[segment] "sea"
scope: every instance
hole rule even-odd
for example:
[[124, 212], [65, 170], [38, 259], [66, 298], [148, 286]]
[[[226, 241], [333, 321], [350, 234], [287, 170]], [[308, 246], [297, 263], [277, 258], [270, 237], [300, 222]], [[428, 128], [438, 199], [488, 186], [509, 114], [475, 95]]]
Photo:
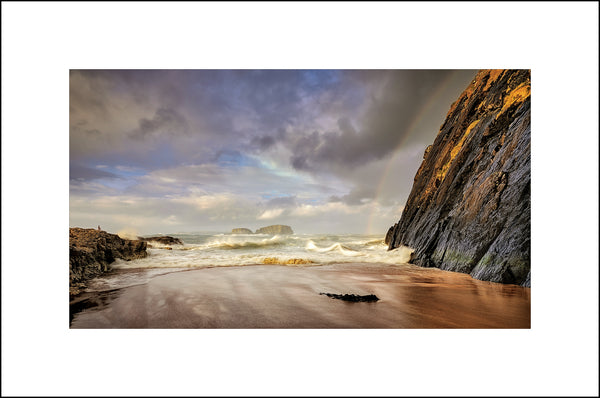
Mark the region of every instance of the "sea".
[[326, 265], [344, 263], [383, 263], [392, 265], [407, 264], [413, 249], [402, 247], [389, 251], [382, 235], [346, 234], [293, 234], [279, 235], [257, 234], [205, 233], [179, 233], [166, 235], [156, 234], [141, 237], [169, 236], [180, 239], [183, 243], [167, 245], [154, 241], [148, 241], [147, 257], [128, 261], [117, 258], [111, 265], [113, 272], [90, 280], [87, 285], [86, 292], [101, 292], [143, 284], [158, 276], [186, 270], [219, 267], [239, 267], [268, 264], [289, 267], [316, 267]]
[[[299, 234], [279, 235], [257, 234], [198, 233], [196, 234], [171, 234], [167, 235], [180, 239], [184, 244], [165, 245], [155, 241], [149, 241], [148, 257], [131, 261], [118, 260], [111, 266], [116, 269], [137, 268], [195, 268], [239, 266], [273, 263], [294, 266], [315, 266], [336, 263], [361, 262], [398, 264], [408, 262], [412, 250], [404, 246], [389, 252], [382, 235], [345, 234], [341, 235], [319, 234]], [[303, 260], [292, 264], [293, 260]]]
[[[528, 288], [474, 280], [467, 274], [424, 268], [409, 264], [412, 248], [402, 247], [389, 251], [382, 235], [342, 234], [296, 234], [286, 235], [207, 233], [168, 234], [181, 240], [182, 244], [163, 245], [149, 240], [148, 257], [131, 261], [117, 260], [111, 264], [113, 271], [88, 281], [85, 291], [70, 302], [70, 328], [330, 328], [346, 327], [391, 328], [487, 327], [500, 328], [530, 328], [530, 297]], [[353, 305], [323, 296], [322, 292], [339, 294], [377, 295], [377, 305]]]

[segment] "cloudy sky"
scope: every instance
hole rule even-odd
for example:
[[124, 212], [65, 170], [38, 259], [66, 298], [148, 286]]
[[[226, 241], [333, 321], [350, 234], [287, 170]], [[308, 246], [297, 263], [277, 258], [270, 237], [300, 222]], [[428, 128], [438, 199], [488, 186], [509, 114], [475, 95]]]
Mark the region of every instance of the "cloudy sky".
[[272, 224], [287, 224], [300, 233], [363, 233], [384, 234], [389, 226], [398, 221], [426, 146], [432, 143], [451, 105], [476, 74], [473, 70], [70, 70], [70, 226], [100, 227], [111, 232], [129, 231], [141, 234], [209, 231], [226, 232], [235, 227], [257, 228]]

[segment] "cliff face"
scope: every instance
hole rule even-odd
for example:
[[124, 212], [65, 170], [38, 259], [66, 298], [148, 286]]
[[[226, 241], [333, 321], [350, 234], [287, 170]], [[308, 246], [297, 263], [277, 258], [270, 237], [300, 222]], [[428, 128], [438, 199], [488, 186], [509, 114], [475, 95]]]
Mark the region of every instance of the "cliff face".
[[77, 294], [82, 287], [84, 281], [99, 275], [109, 270], [109, 265], [118, 258], [128, 260], [146, 257], [147, 243], [142, 241], [122, 239], [117, 235], [106, 232], [93, 229], [74, 228], [70, 228], [69, 235], [69, 244], [70, 256], [69, 260], [70, 278], [70, 295]]
[[390, 250], [403, 245], [416, 249], [411, 262], [417, 265], [467, 273], [481, 280], [530, 286], [530, 70], [482, 70], [452, 106], [433, 144], [426, 149], [423, 161], [415, 177], [413, 186], [400, 220], [386, 233], [386, 242]]
[[293, 234], [293, 230], [290, 226], [282, 225], [273, 225], [261, 228], [256, 231], [257, 234]]

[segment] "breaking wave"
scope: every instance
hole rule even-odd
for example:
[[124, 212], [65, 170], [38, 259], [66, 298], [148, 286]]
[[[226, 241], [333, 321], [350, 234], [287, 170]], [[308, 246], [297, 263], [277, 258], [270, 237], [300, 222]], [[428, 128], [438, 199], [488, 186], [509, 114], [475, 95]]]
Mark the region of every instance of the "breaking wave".
[[271, 246], [278, 246], [285, 245], [290, 243], [290, 239], [279, 235], [276, 235], [270, 238], [265, 238], [258, 240], [251, 238], [247, 240], [240, 240], [229, 237], [221, 237], [210, 242], [205, 246], [208, 248], [215, 248], [229, 250], [240, 249], [263, 248]]
[[[389, 251], [383, 241], [383, 237], [378, 235], [338, 235], [314, 234], [274, 235], [254, 234], [250, 235], [216, 234], [172, 234], [184, 242], [183, 245], [170, 245], [154, 246], [148, 249], [149, 257], [131, 261], [118, 261], [113, 264], [113, 268], [180, 268], [185, 269], [194, 268], [251, 265], [263, 264], [273, 258], [278, 258], [277, 262], [285, 266], [315, 266], [334, 263], [355, 262], [370, 262], [400, 264], [409, 262], [412, 249], [404, 247]], [[303, 259], [302, 263], [296, 260]]]
[[344, 255], [349, 256], [359, 256], [362, 254], [356, 250], [350, 248], [345, 246], [338, 242], [333, 244], [329, 247], [321, 248], [317, 247], [315, 243], [311, 239], [306, 246], [307, 251], [313, 251], [321, 253], [331, 252], [332, 251], [336, 251]]

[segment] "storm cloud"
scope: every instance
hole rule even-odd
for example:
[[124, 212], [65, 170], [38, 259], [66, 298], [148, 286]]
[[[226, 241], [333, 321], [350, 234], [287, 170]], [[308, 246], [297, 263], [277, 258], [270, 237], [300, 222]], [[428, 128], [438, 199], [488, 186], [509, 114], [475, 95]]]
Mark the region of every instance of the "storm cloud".
[[421, 110], [453, 71], [430, 71], [424, 70], [404, 71], [365, 71], [347, 79], [354, 82], [361, 76], [371, 83], [369, 95], [366, 100], [366, 108], [363, 115], [355, 127], [351, 119], [351, 114], [341, 114], [335, 129], [320, 133], [312, 132], [292, 143], [291, 147], [294, 152], [291, 161], [296, 169], [318, 170], [325, 166], [334, 169], [349, 167], [353, 168], [386, 156], [394, 151], [400, 143], [407, 139], [412, 124]]
[[[403, 204], [425, 147], [432, 142], [451, 104], [474, 76], [475, 70], [425, 70], [71, 70], [70, 75], [70, 139], [72, 224], [82, 224], [86, 211], [93, 218], [94, 204], [109, 194], [111, 206], [119, 207], [119, 195], [139, 204], [149, 197], [158, 214], [168, 208], [181, 211], [168, 219], [172, 228], [191, 230], [207, 226], [213, 220], [219, 228], [236, 224], [242, 219], [266, 219], [298, 225], [300, 219], [333, 214], [362, 216], [351, 207], [382, 206], [389, 210], [369, 213], [383, 214]], [[126, 211], [130, 223], [136, 212], [124, 204]], [[159, 224], [145, 228], [161, 233]], [[194, 212], [207, 214], [192, 217]], [[344, 223], [331, 222], [341, 228]]]

